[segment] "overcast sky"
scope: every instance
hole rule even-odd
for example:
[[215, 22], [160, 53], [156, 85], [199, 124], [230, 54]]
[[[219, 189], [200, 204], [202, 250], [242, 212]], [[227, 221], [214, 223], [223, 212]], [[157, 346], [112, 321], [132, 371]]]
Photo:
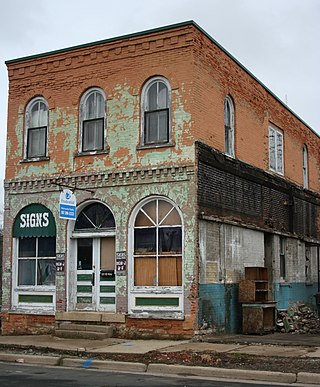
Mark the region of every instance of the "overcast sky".
[[[0, 6], [0, 178], [2, 183], [4, 178], [6, 123], [7, 119], [7, 94], [8, 84], [6, 67], [3, 61], [100, 40], [189, 20], [193, 20], [226, 49], [265, 85], [284, 102], [315, 131], [320, 134], [320, 0], [164, 0], [160, 1], [142, 0], [120, 0], [116, 1], [100, 0], [1, 0]], [[0, 194], [0, 207], [3, 202], [3, 192], [1, 183]]]

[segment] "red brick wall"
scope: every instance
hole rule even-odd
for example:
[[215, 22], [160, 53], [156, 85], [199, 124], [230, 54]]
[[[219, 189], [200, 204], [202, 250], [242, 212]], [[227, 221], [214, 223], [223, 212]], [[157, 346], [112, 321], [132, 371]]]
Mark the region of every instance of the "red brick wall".
[[2, 312], [2, 335], [37, 334], [43, 334], [52, 333], [54, 330], [55, 320], [55, 316], [38, 315], [22, 314], [14, 314], [6, 313]]
[[[29, 100], [38, 95], [42, 95], [48, 102], [50, 111], [49, 152], [50, 161], [36, 163], [38, 169], [43, 168], [42, 175], [64, 172], [68, 173], [86, 165], [88, 171], [97, 159], [103, 160], [105, 168], [124, 168], [129, 166], [123, 162], [128, 154], [128, 148], [113, 149], [113, 157], [108, 157], [104, 154], [84, 157], [73, 157], [77, 153], [79, 104], [81, 96], [89, 87], [99, 87], [104, 90], [107, 98], [107, 137], [118, 135], [128, 121], [133, 119], [136, 129], [131, 139], [138, 145], [140, 129], [140, 96], [144, 83], [152, 76], [160, 75], [168, 78], [173, 91], [172, 108], [175, 112], [182, 100], [186, 111], [190, 111], [190, 103], [192, 72], [192, 60], [190, 44], [188, 40], [189, 27], [170, 31], [163, 31], [154, 36], [147, 35], [98, 45], [93, 47], [78, 49], [45, 57], [32, 59], [8, 65], [10, 83], [8, 133], [10, 144], [6, 172], [6, 179], [12, 179], [20, 173], [27, 177], [32, 173], [30, 163], [19, 163], [23, 156], [23, 132], [25, 107]], [[179, 143], [194, 144], [188, 127], [185, 131], [182, 139], [178, 133], [173, 125], [173, 139]], [[140, 161], [150, 150], [137, 150], [135, 155], [130, 160], [130, 167], [140, 167]], [[181, 163], [184, 162], [180, 146], [171, 148], [172, 152], [181, 156]], [[121, 100], [124, 91], [134, 98], [126, 101]], [[128, 117], [125, 110], [131, 104], [133, 116]], [[117, 107], [108, 111], [108, 104], [112, 104]], [[74, 166], [69, 160], [74, 158]], [[46, 167], [50, 164], [50, 170]]]
[[229, 93], [234, 100], [235, 112], [235, 154], [237, 158], [263, 169], [269, 170], [268, 145], [268, 127], [270, 122], [284, 132], [284, 163], [285, 177], [298, 185], [303, 185], [302, 158], [302, 148], [306, 143], [309, 153], [309, 189], [320, 192], [320, 138], [309, 129], [297, 118], [292, 114], [275, 98], [269, 93], [251, 76], [199, 31], [195, 35], [194, 47], [195, 69], [195, 82], [194, 95], [195, 107], [193, 111], [194, 126], [193, 131], [196, 138], [219, 150], [224, 152], [224, 99]]
[[[272, 123], [284, 132], [284, 158], [285, 178], [303, 186], [302, 163], [302, 148], [305, 143], [309, 151], [309, 189], [320, 192], [320, 139], [299, 120], [287, 110], [252, 77], [224, 52], [195, 27], [186, 26], [154, 33], [54, 54], [8, 65], [10, 82], [8, 134], [11, 144], [6, 173], [6, 179], [14, 178], [19, 171], [28, 176], [30, 165], [18, 162], [23, 158], [23, 134], [24, 110], [28, 101], [37, 95], [42, 95], [48, 100], [50, 112], [49, 151], [51, 172], [54, 165], [57, 173], [71, 171], [70, 159], [74, 159], [74, 170], [87, 164], [89, 170], [95, 159], [103, 159], [105, 167], [138, 167], [141, 159], [151, 150], [137, 150], [135, 157], [126, 159], [128, 148], [119, 148], [111, 158], [101, 155], [73, 158], [77, 151], [77, 143], [69, 135], [78, 131], [79, 100], [87, 88], [97, 86], [105, 91], [108, 102], [119, 102], [119, 111], [110, 121], [118, 123], [108, 126], [108, 136], [113, 136], [125, 121], [133, 118], [125, 116], [120, 105], [127, 102], [120, 100], [123, 90], [136, 97], [132, 111], [136, 126], [133, 141], [139, 142], [140, 120], [140, 96], [143, 85], [150, 76], [161, 75], [166, 77], [171, 84], [173, 93], [172, 103], [173, 113], [182, 106], [184, 111], [192, 114], [192, 125], [187, 125], [178, 132], [173, 124], [173, 138], [177, 145], [171, 152], [181, 155], [181, 162], [188, 156], [181, 154], [182, 146], [191, 144], [198, 139], [219, 150], [224, 151], [224, 124], [223, 107], [225, 95], [231, 94], [235, 105], [235, 149], [236, 157], [260, 168], [268, 170], [268, 124]], [[48, 162], [41, 162], [36, 165], [43, 168], [42, 176], [46, 174]], [[65, 128], [56, 134], [54, 128]], [[64, 146], [71, 141], [69, 148]]]

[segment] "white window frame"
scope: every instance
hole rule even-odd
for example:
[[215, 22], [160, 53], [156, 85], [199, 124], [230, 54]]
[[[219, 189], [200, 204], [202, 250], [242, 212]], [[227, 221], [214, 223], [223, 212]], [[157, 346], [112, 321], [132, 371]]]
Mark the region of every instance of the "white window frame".
[[[143, 147], [160, 147], [173, 145], [172, 140], [172, 126], [171, 122], [172, 112], [172, 94], [171, 87], [169, 82], [166, 78], [159, 76], [150, 79], [146, 82], [142, 90], [141, 97], [141, 124], [140, 145]], [[151, 87], [154, 83], [158, 83], [160, 82], [164, 83], [167, 89], [168, 97], [167, 103], [168, 115], [168, 141], [164, 142], [158, 142], [146, 143], [145, 132], [145, 113], [148, 112], [148, 92]]]
[[[224, 104], [224, 119], [225, 141], [225, 153], [229, 156], [233, 158], [235, 157], [234, 140], [234, 106], [232, 98], [228, 95], [225, 99]], [[229, 121], [230, 121], [230, 125], [227, 125]], [[228, 112], [230, 112], [230, 118], [228, 113]]]
[[268, 135], [269, 143], [269, 168], [270, 170], [284, 176], [284, 139], [283, 132], [270, 125], [269, 128], [269, 137]]
[[[184, 319], [184, 303], [183, 299], [184, 291], [184, 239], [185, 241], [184, 232], [183, 217], [181, 211], [174, 202], [167, 198], [162, 196], [151, 196], [143, 200], [136, 206], [131, 215], [129, 222], [128, 257], [128, 313], [133, 317], [146, 317], [157, 318], [180, 319]], [[173, 206], [177, 211], [180, 217], [181, 222], [182, 240], [182, 286], [134, 286], [134, 239], [135, 221], [138, 214], [142, 207], [153, 200], [162, 200], [167, 202]], [[150, 306], [136, 307], [136, 298], [140, 297], [155, 297], [159, 298], [174, 297], [179, 299], [179, 306]]]
[[[32, 314], [38, 314], [45, 313], [54, 314], [56, 307], [56, 285], [18, 285], [19, 248], [19, 238], [13, 238], [13, 258], [14, 256], [12, 267], [12, 309], [17, 312], [22, 311], [22, 312], [26, 311]], [[52, 297], [52, 303], [33, 303], [29, 302], [27, 303], [19, 302], [19, 295], [44, 295]], [[47, 257], [52, 259], [57, 257]]]
[[[25, 143], [24, 150], [24, 159], [27, 160], [33, 160], [33, 161], [41, 159], [48, 157], [48, 137], [49, 115], [49, 108], [48, 103], [45, 98], [41, 97], [34, 97], [28, 104], [25, 111], [25, 130], [24, 145]], [[35, 130], [38, 129], [44, 128], [45, 132], [45, 137], [44, 141], [45, 151], [43, 155], [38, 155], [30, 156], [28, 151], [29, 141], [29, 130]], [[46, 107], [47, 114], [46, 115], [46, 120], [45, 125], [41, 125], [33, 127], [31, 125], [31, 113], [33, 106], [40, 103], [43, 103]]]
[[287, 238], [283, 236], [279, 236], [279, 271], [280, 281], [285, 283], [288, 279], [288, 270], [287, 251]]
[[[95, 154], [100, 152], [104, 152], [106, 149], [106, 134], [107, 116], [106, 112], [107, 108], [106, 103], [106, 96], [103, 90], [99, 88], [90, 88], [82, 95], [80, 103], [79, 116], [79, 141], [78, 154]], [[102, 144], [102, 149], [83, 150], [84, 140], [83, 135], [84, 137], [84, 123], [86, 120], [86, 104], [88, 99], [94, 92], [101, 95], [103, 99], [104, 103], [104, 111], [102, 115], [98, 115], [93, 119], [96, 120], [103, 119], [103, 127], [102, 132], [103, 130], [102, 137], [103, 135]]]
[[310, 188], [309, 187], [309, 183], [308, 158], [308, 149], [306, 145], [304, 143], [303, 150], [303, 187], [306, 189]]

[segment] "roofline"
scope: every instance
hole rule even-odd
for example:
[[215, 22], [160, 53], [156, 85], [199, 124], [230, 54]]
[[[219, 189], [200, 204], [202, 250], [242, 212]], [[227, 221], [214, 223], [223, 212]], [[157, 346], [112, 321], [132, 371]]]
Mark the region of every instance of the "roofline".
[[5, 61], [5, 65], [16, 63], [23, 61], [35, 59], [66, 52], [79, 49], [91, 47], [98, 45], [103, 44], [114, 42], [119, 40], [128, 39], [145, 35], [159, 32], [190, 25], [193, 25], [199, 29], [202, 29], [192, 20], [187, 21], [150, 29], [128, 34], [118, 36], [101, 40], [96, 41], [60, 49], [23, 57], [18, 58]]
[[159, 32], [186, 26], [193, 26], [196, 28], [218, 47], [237, 64], [251, 77], [256, 81], [287, 110], [292, 114], [303, 124], [311, 130], [316, 136], [320, 138], [320, 135], [312, 128], [299, 116], [292, 110], [276, 95], [266, 86], [251, 72], [243, 65], [219, 43], [213, 38], [193, 20], [190, 20], [173, 24], [128, 34], [106, 39], [60, 49], [42, 53], [24, 57], [8, 60], [4, 63], [8, 65], [34, 59], [41, 58], [74, 50], [86, 48], [117, 41]]

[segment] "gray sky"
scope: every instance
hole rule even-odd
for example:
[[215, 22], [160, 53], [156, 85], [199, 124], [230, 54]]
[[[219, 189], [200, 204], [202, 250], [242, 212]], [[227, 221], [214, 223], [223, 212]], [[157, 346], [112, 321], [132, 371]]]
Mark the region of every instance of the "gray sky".
[[3, 203], [3, 187], [5, 156], [5, 143], [7, 115], [7, 72], [4, 61], [17, 58], [149, 29], [192, 19], [227, 50], [265, 85], [270, 89], [313, 129], [320, 134], [320, 10], [320, 0], [164, 0], [157, 2], [146, 0], [120, 0], [116, 1], [100, 0], [31, 0], [1, 0], [0, 5], [0, 176], [1, 183], [0, 194], [0, 209]]

